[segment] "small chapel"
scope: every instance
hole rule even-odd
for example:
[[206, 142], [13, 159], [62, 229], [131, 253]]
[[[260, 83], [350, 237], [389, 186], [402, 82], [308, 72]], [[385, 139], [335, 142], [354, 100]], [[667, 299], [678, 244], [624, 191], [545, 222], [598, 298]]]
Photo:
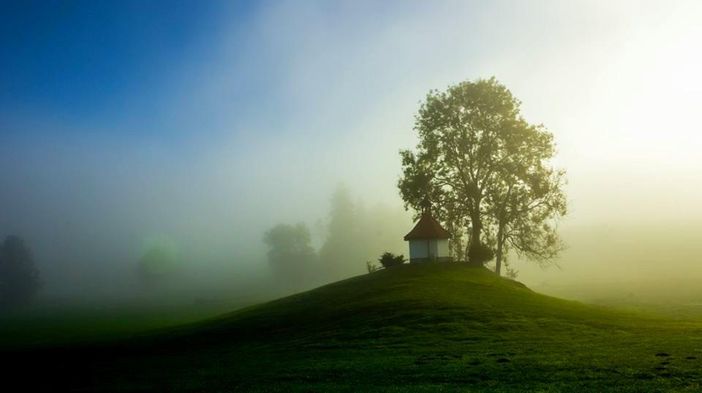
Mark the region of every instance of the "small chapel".
[[451, 261], [448, 242], [450, 237], [449, 232], [443, 228], [439, 222], [432, 216], [430, 207], [427, 202], [424, 207], [423, 211], [419, 220], [414, 227], [408, 234], [404, 236], [404, 240], [409, 242], [409, 263], [444, 262]]

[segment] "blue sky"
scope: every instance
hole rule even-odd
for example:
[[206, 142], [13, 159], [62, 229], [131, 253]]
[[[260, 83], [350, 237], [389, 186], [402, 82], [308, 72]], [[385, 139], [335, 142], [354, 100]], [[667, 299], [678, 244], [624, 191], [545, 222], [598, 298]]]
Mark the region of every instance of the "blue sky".
[[[34, 114], [38, 111], [73, 122], [119, 123], [134, 115], [154, 124], [159, 122], [154, 113], [162, 96], [161, 90], [193, 58], [205, 56], [213, 43], [217, 41], [224, 26], [243, 25], [255, 10], [245, 2], [232, 7], [230, 3], [184, 1], [168, 2], [144, 2], [42, 1], [32, 2], [2, 2], [0, 13], [0, 57], [4, 59], [0, 65], [0, 105], [3, 117], [10, 119]], [[224, 11], [235, 18], [224, 21], [221, 17]], [[158, 126], [144, 130], [159, 132]]]
[[[395, 8], [390, 4], [364, 4], [356, 8], [347, 3], [308, 2], [299, 7], [293, 3], [208, 1], [145, 2], [141, 1], [111, 2], [74, 1], [24, 2], [2, 2], [0, 16], [0, 57], [4, 60], [0, 64], [0, 111], [3, 134], [52, 133], [115, 133], [127, 138], [136, 133], [146, 138], [162, 135], [188, 138], [192, 134], [215, 133], [222, 129], [223, 112], [236, 112], [240, 120], [255, 121], [260, 112], [268, 108], [280, 114], [275, 118], [268, 117], [268, 125], [273, 126], [292, 111], [276, 85], [285, 84], [285, 67], [299, 38], [307, 39], [302, 31], [309, 22], [343, 38], [370, 33], [393, 16], [388, 13]], [[198, 94], [197, 84], [214, 82], [213, 71], [225, 75], [228, 91], [204, 97]], [[285, 25], [261, 25], [262, 21], [282, 6], [297, 12], [282, 15]], [[178, 121], [173, 121], [173, 113], [185, 109], [189, 116], [178, 116]], [[201, 99], [211, 99], [207, 106], [202, 106]], [[421, 9], [422, 5], [414, 4], [411, 9]], [[271, 37], [275, 37], [276, 44], [271, 45]]]

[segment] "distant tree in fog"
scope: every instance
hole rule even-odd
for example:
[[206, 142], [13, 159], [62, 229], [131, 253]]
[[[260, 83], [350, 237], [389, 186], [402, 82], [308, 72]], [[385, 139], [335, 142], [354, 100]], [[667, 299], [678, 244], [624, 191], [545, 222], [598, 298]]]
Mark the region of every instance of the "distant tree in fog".
[[364, 250], [362, 238], [364, 234], [360, 225], [359, 209], [353, 204], [348, 188], [341, 186], [332, 194], [331, 205], [326, 238], [320, 250], [320, 258], [324, 264], [327, 275], [337, 279], [355, 273], [359, 268], [359, 264], [368, 259], [368, 255], [364, 255]]
[[295, 225], [280, 224], [265, 232], [263, 239], [269, 249], [267, 254], [268, 262], [277, 277], [285, 279], [290, 287], [299, 288], [303, 287], [307, 284], [315, 282], [319, 274], [318, 267], [319, 267], [317, 254], [311, 245], [311, 238], [309, 228], [304, 224], [300, 223]]
[[176, 270], [176, 256], [174, 252], [163, 247], [154, 246], [147, 250], [140, 259], [137, 266], [137, 272], [143, 283], [150, 286], [161, 282], [168, 277], [173, 275]]
[[377, 271], [380, 270], [380, 266], [370, 261], [366, 261], [366, 266], [368, 273], [372, 273]]
[[[268, 248], [268, 262], [276, 276], [285, 279], [295, 290], [364, 273], [364, 261], [375, 260], [379, 254], [385, 250], [401, 250], [406, 248], [402, 236], [412, 223], [401, 208], [392, 209], [379, 205], [369, 209], [364, 207], [362, 203], [354, 203], [350, 191], [345, 187], [340, 185], [333, 193], [322, 246], [317, 253], [311, 244], [311, 236], [308, 227], [302, 223], [294, 225], [280, 224], [265, 232], [263, 239]], [[379, 267], [369, 262], [365, 266], [368, 272]]]
[[331, 206], [327, 223], [327, 234], [319, 253], [324, 272], [328, 280], [335, 280], [363, 273], [363, 262], [377, 258], [378, 254], [385, 250], [401, 250], [406, 247], [402, 238], [411, 223], [400, 209], [395, 210], [382, 206], [366, 208], [360, 202], [354, 203], [350, 192], [346, 187], [340, 186], [334, 192], [331, 199]]
[[21, 238], [16, 236], [7, 236], [0, 247], [0, 306], [9, 307], [17, 306], [25, 304], [31, 301], [40, 287], [39, 273], [34, 264], [31, 251]]

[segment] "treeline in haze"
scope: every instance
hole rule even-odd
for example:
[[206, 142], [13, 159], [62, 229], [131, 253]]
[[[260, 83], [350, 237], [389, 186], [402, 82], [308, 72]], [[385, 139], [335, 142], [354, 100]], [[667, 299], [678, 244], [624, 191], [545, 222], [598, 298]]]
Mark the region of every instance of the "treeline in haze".
[[183, 260], [184, 250], [179, 250], [175, 242], [167, 238], [160, 239], [146, 249], [134, 266], [138, 292], [148, 298], [166, 297], [171, 295], [200, 300], [212, 300], [236, 297], [253, 301], [292, 293], [367, 272], [367, 261], [377, 261], [383, 252], [406, 253], [403, 236], [412, 226], [410, 215], [399, 207], [389, 208], [383, 205], [367, 206], [345, 186], [338, 186], [331, 196], [329, 210], [323, 218], [310, 222], [281, 222], [264, 231], [259, 239], [264, 248], [262, 254], [250, 256], [251, 261], [244, 261], [236, 257], [215, 267], [209, 267], [205, 264], [191, 264]]
[[407, 214], [399, 210], [388, 209], [383, 206], [367, 207], [360, 201], [354, 202], [352, 195], [346, 187], [341, 186], [332, 194], [330, 210], [326, 221], [321, 224], [323, 236], [321, 246], [314, 248], [310, 228], [306, 223], [280, 223], [264, 233], [263, 240], [268, 248], [267, 259], [277, 286], [286, 290], [298, 290], [315, 285], [334, 281], [363, 273], [367, 270], [367, 261], [376, 261], [382, 253], [389, 250], [402, 253], [406, 247], [402, 239], [403, 234], [410, 229], [411, 223]]
[[[328, 211], [309, 222], [281, 222], [260, 233], [254, 244], [250, 244], [238, 254], [212, 250], [192, 249], [177, 237], [161, 234], [146, 241], [139, 252], [119, 263], [106, 264], [98, 259], [90, 264], [106, 269], [102, 275], [96, 275], [91, 270], [69, 267], [81, 281], [65, 282], [67, 278], [45, 273], [45, 269], [51, 270], [55, 258], [50, 255], [42, 255], [34, 262], [31, 250], [45, 246], [40, 240], [9, 235], [0, 249], [0, 299], [2, 303], [24, 306], [31, 304], [77, 304], [86, 302], [97, 305], [122, 303], [142, 305], [208, 303], [238, 306], [292, 293], [367, 272], [367, 261], [375, 263], [383, 252], [405, 253], [406, 245], [401, 238], [412, 226], [410, 215], [398, 206], [367, 206], [345, 186], [339, 186], [331, 195]], [[73, 286], [75, 293], [91, 294], [89, 296], [62, 295], [56, 289]], [[108, 288], [120, 287], [121, 291], [95, 290], [99, 285]], [[232, 243], [232, 250], [236, 251], [236, 243]], [[231, 233], [232, 238], [236, 239], [237, 233]], [[105, 283], [105, 275], [111, 278]]]

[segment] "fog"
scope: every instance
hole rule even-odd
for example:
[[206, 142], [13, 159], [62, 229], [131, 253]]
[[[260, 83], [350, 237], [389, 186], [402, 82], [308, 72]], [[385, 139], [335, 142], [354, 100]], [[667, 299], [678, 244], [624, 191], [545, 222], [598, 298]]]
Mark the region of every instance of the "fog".
[[[268, 263], [264, 233], [279, 224], [303, 223], [309, 228], [312, 248], [319, 253], [329, 235], [334, 192], [345, 186], [355, 207], [363, 210], [386, 247], [375, 243], [359, 254], [356, 268], [348, 265], [334, 279], [366, 273], [366, 260], [386, 250], [408, 254], [401, 237], [412, 228], [412, 212], [405, 212], [396, 185], [400, 172], [399, 149], [414, 147], [413, 117], [426, 93], [460, 81], [496, 75], [521, 101], [527, 121], [544, 124], [554, 134], [558, 149], [556, 164], [567, 171], [569, 211], [560, 228], [569, 248], [547, 269], [511, 256], [520, 280], [538, 291], [587, 300], [633, 296], [639, 301], [653, 301], [664, 296], [702, 299], [694, 289], [702, 278], [702, 246], [697, 240], [702, 228], [702, 159], [702, 131], [697, 113], [702, 102], [702, 54], [696, 50], [702, 37], [702, 6], [698, 1], [662, 2], [446, 2], [435, 3], [271, 2], [243, 13], [236, 6], [223, 6], [196, 45], [185, 45], [180, 53], [155, 60], [150, 68], [124, 79], [117, 92], [99, 85], [89, 88], [97, 103], [88, 105], [68, 94], [52, 101], [15, 100], [0, 113], [0, 235], [19, 234], [31, 247], [44, 284], [40, 299], [117, 301], [146, 296], [135, 271], [140, 257], [155, 244], [170, 244], [180, 267], [176, 278], [159, 290], [177, 300], [237, 298], [243, 303], [267, 299], [304, 288], [280, 288]], [[321, 279], [304, 283], [305, 288], [323, 283]], [[107, 72], [87, 67], [87, 73]]]

